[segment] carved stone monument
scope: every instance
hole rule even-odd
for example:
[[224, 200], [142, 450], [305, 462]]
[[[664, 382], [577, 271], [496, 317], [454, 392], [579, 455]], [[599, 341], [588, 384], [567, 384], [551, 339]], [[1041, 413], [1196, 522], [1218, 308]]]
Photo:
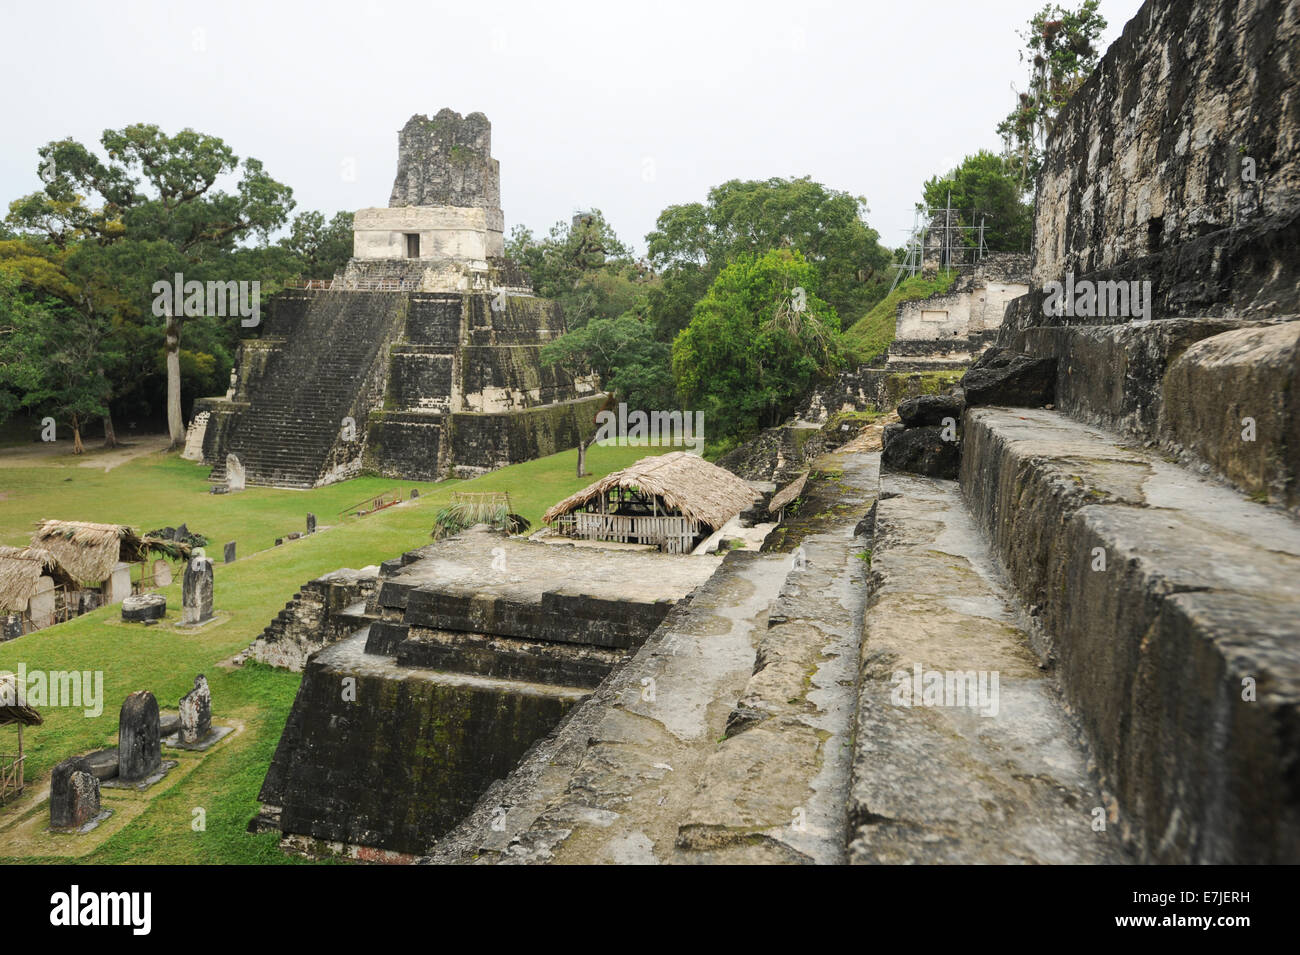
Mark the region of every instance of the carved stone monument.
[[56, 765], [51, 773], [50, 826], [55, 829], [76, 829], [96, 819], [101, 810], [99, 781], [94, 774], [90, 764], [84, 757], [71, 757]]
[[246, 479], [245, 470], [238, 456], [232, 453], [227, 455], [226, 464], [226, 485], [230, 492], [245, 490]]
[[213, 614], [213, 587], [214, 577], [213, 562], [208, 557], [194, 557], [187, 562], [183, 577], [182, 604], [182, 625], [195, 625], [211, 619]]
[[179, 739], [181, 743], [194, 744], [204, 740], [211, 731], [211, 696], [209, 686], [204, 675], [200, 674], [195, 680], [193, 689], [180, 699], [179, 706]]
[[150, 691], [137, 691], [126, 698], [120, 711], [118, 750], [119, 763], [118, 778], [123, 782], [132, 782], [144, 780], [161, 768], [161, 742], [158, 703]]

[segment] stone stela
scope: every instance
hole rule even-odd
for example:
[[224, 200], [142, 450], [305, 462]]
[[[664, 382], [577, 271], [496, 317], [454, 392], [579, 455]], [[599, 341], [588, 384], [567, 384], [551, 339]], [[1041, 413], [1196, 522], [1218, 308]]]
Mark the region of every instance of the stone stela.
[[211, 619], [213, 615], [213, 602], [214, 572], [212, 559], [204, 557], [196, 557], [187, 562], [183, 576], [182, 589], [182, 625], [191, 626], [203, 623]]

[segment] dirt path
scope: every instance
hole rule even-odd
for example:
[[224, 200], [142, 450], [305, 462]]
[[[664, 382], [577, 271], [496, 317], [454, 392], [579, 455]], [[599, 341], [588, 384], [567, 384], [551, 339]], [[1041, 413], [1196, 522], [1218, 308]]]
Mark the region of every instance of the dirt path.
[[128, 441], [123, 441], [114, 449], [104, 450], [98, 442], [87, 443], [83, 455], [74, 455], [72, 440], [26, 444], [0, 449], [0, 468], [24, 468], [54, 465], [102, 469], [106, 472], [143, 455], [164, 452], [170, 443], [167, 434], [137, 435]]

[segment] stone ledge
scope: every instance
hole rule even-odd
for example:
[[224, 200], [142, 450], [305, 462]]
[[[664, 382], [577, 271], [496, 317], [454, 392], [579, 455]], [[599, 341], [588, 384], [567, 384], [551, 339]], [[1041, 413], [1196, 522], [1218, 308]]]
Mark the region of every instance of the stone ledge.
[[[1019, 594], [1041, 626], [1040, 650], [1056, 664], [1067, 703], [1077, 712], [1096, 755], [1105, 786], [1115, 791], [1143, 860], [1165, 863], [1255, 863], [1300, 861], [1300, 786], [1294, 774], [1294, 742], [1300, 731], [1300, 524], [1140, 450], [1122, 446], [1115, 437], [1045, 410], [976, 409], [966, 412], [961, 483], [972, 512], [987, 534]], [[1254, 679], [1255, 702], [1242, 700], [1244, 677]]]
[[[1038, 666], [1020, 623], [1017, 603], [1003, 581], [953, 483], [922, 477], [891, 475], [883, 478], [871, 528], [871, 591], [865, 616], [858, 685], [859, 701], [849, 808], [851, 863], [1112, 863], [1126, 861], [1117, 828], [1093, 831], [1097, 810], [1110, 808], [1089, 772], [1089, 756], [1060, 703], [1053, 683]], [[900, 697], [896, 672], [912, 676], [919, 665], [923, 674], [971, 674], [988, 692], [982, 706], [967, 700]]]

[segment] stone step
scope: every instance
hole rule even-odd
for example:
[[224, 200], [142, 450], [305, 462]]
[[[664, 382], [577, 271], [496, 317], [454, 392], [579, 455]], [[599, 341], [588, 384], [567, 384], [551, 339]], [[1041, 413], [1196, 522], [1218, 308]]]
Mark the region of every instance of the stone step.
[[[802, 861], [823, 864], [843, 863], [848, 836], [844, 806], [848, 795], [856, 698], [854, 690], [866, 588], [868, 542], [856, 529], [875, 499], [879, 481], [879, 453], [842, 452], [818, 456], [802, 495], [806, 502], [820, 502], [826, 493], [836, 502], [826, 508], [834, 517], [803, 526], [797, 542], [788, 537], [782, 546], [785, 576], [752, 636], [756, 653], [754, 669], [728, 717], [725, 733], [706, 762], [690, 806], [678, 824], [677, 861], [718, 864]], [[808, 510], [824, 511], [820, 504], [807, 504]]]
[[[284, 342], [254, 366], [258, 371], [240, 387], [250, 403], [248, 409], [235, 412], [227, 427], [209, 480], [225, 480], [225, 454], [236, 453], [245, 467], [248, 484], [312, 487], [321, 476], [340, 435], [341, 421], [356, 404], [358, 389], [379, 362], [385, 360], [380, 348], [398, 320], [397, 295], [378, 294], [367, 296], [335, 295], [306, 295], [300, 300], [286, 299], [278, 304], [284, 308], [283, 323], [272, 315], [274, 330], [283, 334]], [[296, 330], [306, 324], [310, 312], [312, 336], [297, 335]]]
[[883, 475], [870, 540], [870, 596], [864, 619], [849, 814], [851, 863], [1109, 863], [1125, 861], [1121, 835], [1089, 770], [1087, 750], [1030, 647], [1014, 596], [1000, 578], [988, 548], [962, 502], [956, 482], [891, 473]]
[[1229, 318], [1170, 318], [1137, 325], [1033, 326], [1014, 331], [1008, 344], [1033, 356], [1057, 358], [1056, 407], [1070, 416], [1150, 440], [1257, 496], [1300, 512], [1300, 320], [1251, 321]]
[[627, 652], [597, 647], [523, 640], [492, 635], [449, 631], [433, 631], [420, 629], [411, 634], [396, 647], [395, 658], [403, 666], [545, 684], [595, 688], [625, 656]]
[[1037, 620], [1040, 655], [1056, 668], [1066, 702], [1079, 715], [1108, 790], [1115, 792], [1141, 859], [1166, 863], [1293, 862], [1300, 858], [1300, 781], [1295, 772], [1295, 741], [1300, 738], [1300, 523], [1283, 511], [1247, 500], [1242, 493], [1192, 474], [1149, 451], [1130, 446], [1113, 433], [1043, 410], [981, 408], [965, 412], [960, 483], [975, 520], [987, 534], [1017, 593]]

